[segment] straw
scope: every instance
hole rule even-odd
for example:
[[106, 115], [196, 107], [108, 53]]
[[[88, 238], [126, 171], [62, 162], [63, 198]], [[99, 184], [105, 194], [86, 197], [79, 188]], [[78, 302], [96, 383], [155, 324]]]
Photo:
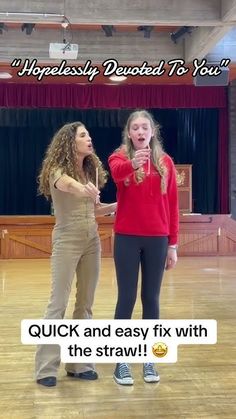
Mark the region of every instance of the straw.
[[[98, 167], [96, 167], [96, 178], [95, 185], [98, 190]], [[99, 196], [98, 195], [95, 202], [97, 203], [95, 204], [99, 203]]]
[[98, 167], [96, 167], [96, 181], [95, 185], [98, 190]]
[[[150, 158], [149, 156], [148, 162], [147, 175], [150, 175]], [[150, 146], [148, 144], [148, 150], [150, 150]]]

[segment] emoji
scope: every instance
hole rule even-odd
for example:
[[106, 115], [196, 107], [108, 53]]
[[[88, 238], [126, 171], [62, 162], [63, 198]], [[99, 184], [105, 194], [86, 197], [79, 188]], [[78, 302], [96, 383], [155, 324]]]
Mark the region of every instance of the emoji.
[[157, 342], [159, 343], [155, 343], [152, 347], [152, 351], [155, 356], [160, 358], [165, 356], [167, 354], [168, 350], [168, 348], [166, 344], [162, 342]]

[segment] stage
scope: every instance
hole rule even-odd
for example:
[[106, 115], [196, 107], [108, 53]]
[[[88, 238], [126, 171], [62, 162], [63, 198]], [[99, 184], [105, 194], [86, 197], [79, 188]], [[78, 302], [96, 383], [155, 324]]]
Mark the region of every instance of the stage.
[[[232, 256], [236, 255], [236, 221], [232, 219], [230, 215], [211, 215], [187, 214], [180, 216], [180, 226], [179, 247], [178, 252], [179, 256]], [[55, 220], [54, 216], [0, 216], [0, 229], [1, 233], [0, 252], [0, 259], [19, 259], [46, 258], [50, 257], [51, 251], [51, 233]], [[113, 251], [113, 231], [114, 217], [107, 216], [97, 218], [102, 246], [102, 257], [112, 257]]]

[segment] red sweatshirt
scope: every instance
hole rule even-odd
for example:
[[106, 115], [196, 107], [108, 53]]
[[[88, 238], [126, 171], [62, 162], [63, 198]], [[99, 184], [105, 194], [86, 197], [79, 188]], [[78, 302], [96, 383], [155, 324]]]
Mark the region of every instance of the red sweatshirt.
[[[117, 188], [117, 200], [118, 204], [114, 229], [116, 233], [131, 235], [150, 236], [168, 236], [169, 244], [176, 244], [178, 237], [179, 221], [178, 198], [175, 167], [171, 158], [167, 155], [164, 156], [164, 163], [167, 168], [167, 192], [163, 194], [161, 191], [161, 177], [154, 165], [150, 161], [150, 175], [146, 175], [142, 182], [137, 183], [135, 179], [135, 172], [130, 161], [122, 150], [112, 153], [108, 160], [112, 176]], [[148, 161], [143, 167], [147, 174], [148, 165]]]

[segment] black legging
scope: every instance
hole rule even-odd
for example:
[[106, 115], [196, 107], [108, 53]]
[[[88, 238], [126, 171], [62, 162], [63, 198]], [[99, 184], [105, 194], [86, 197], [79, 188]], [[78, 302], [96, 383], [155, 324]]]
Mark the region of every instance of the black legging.
[[142, 280], [141, 285], [141, 295], [143, 314], [142, 319], [159, 319], [159, 298], [161, 285], [167, 253], [168, 242], [168, 238], [164, 236], [153, 237], [116, 234], [114, 244], [114, 257], [118, 288], [118, 297], [115, 314], [115, 319], [130, 319], [132, 315], [133, 309], [136, 301], [138, 281], [139, 266], [141, 265]]

